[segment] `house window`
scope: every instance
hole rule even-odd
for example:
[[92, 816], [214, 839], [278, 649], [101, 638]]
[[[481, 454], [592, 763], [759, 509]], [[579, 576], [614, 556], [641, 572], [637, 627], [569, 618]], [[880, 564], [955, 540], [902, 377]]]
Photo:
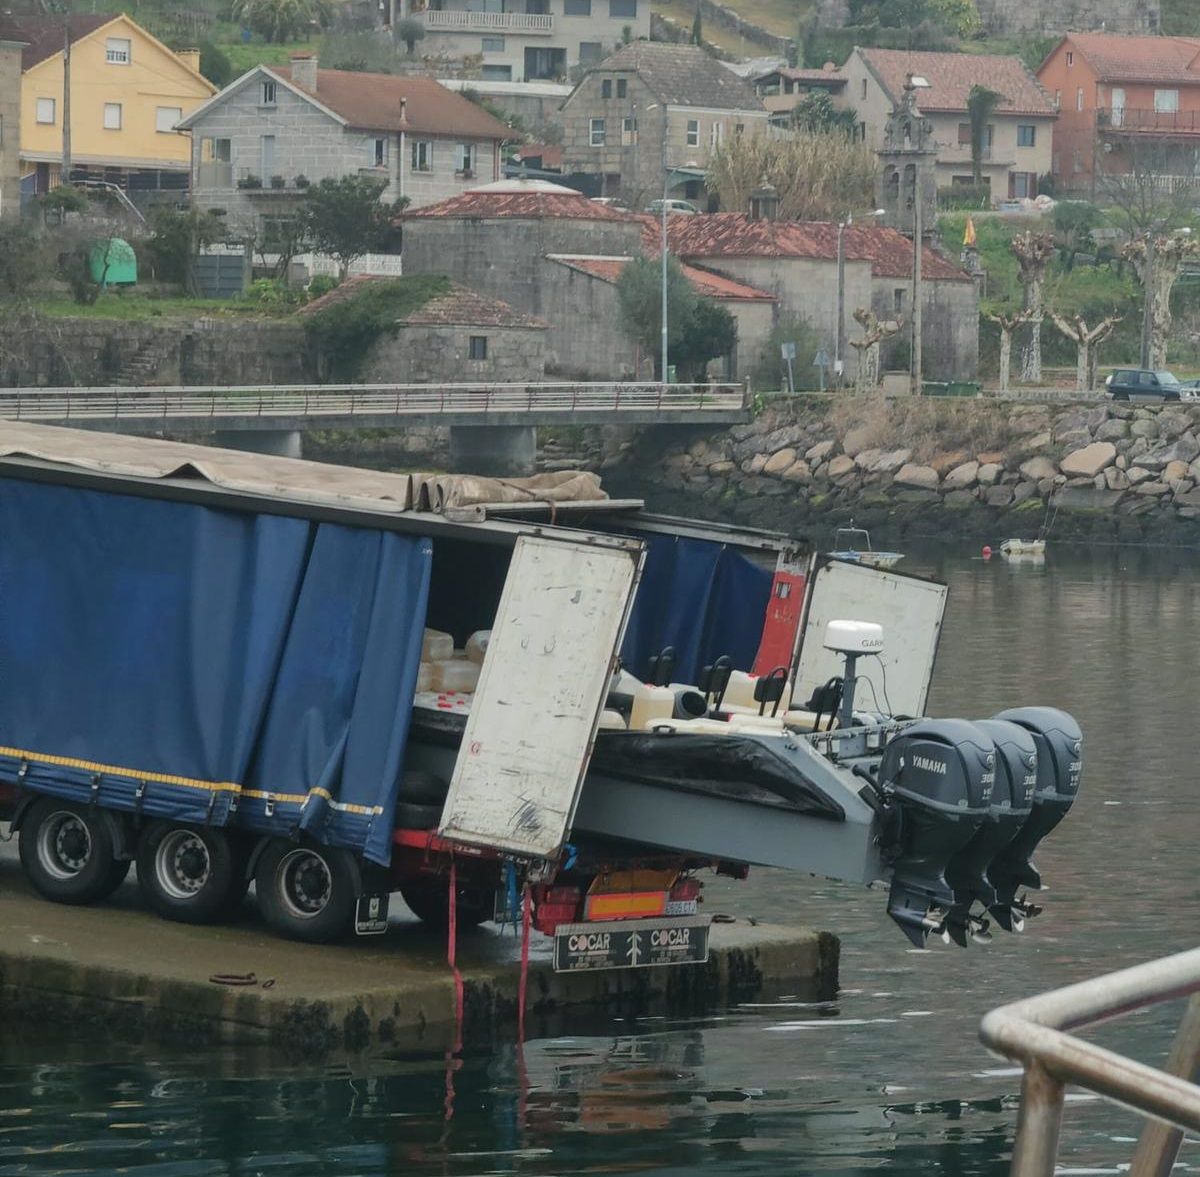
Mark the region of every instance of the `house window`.
[[971, 141], [971, 129], [969, 123], [958, 123], [957, 138], [959, 145], [968, 145]]
[[868, 94], [868, 80], [864, 77], [861, 81], [861, 93], [860, 95], [861, 99], [866, 99]]
[[1083, 170], [1083, 165], [1081, 152], [1077, 149], [1073, 152], [1073, 171], [1080, 174]]
[[182, 108], [165, 106], [156, 106], [155, 123], [156, 131], [162, 133], [173, 133], [175, 126], [182, 118]]
[[1012, 172], [1010, 176], [1010, 196], [1017, 199], [1030, 198], [1036, 195], [1036, 178], [1033, 173], [1023, 172]]
[[106, 40], [106, 62], [110, 64], [130, 64], [131, 58], [131, 41], [126, 38], [111, 37]]
[[1020, 124], [1017, 128], [1017, 146], [1033, 148], [1036, 144], [1036, 125], [1028, 124]]
[[734, 129], [734, 133], [737, 138], [743, 135], [745, 130], [745, 125], [742, 123], [736, 123]]
[[602, 118], [594, 118], [590, 120], [590, 146], [595, 147], [602, 147], [606, 145], [606, 121]]
[[413, 140], [411, 144], [411, 167], [413, 172], [427, 173], [432, 171], [433, 149], [433, 142], [426, 140]]
[[37, 98], [36, 103], [36, 123], [41, 124], [54, 124], [56, 120], [56, 100], [52, 98]]
[[271, 135], [260, 136], [260, 169], [262, 178], [268, 178], [274, 174], [275, 164], [275, 137]]
[[1074, 56], [1072, 51], [1066, 51], [1066, 64], [1068, 67], [1073, 66]]
[[692, 147], [699, 145], [699, 121], [694, 119], [688, 119], [686, 126], [686, 142], [687, 146]]
[[122, 126], [122, 105], [119, 103], [105, 103], [103, 109], [103, 127], [107, 129], [120, 130]]
[[618, 99], [623, 99], [627, 97], [627, 79], [621, 79], [616, 80], [616, 95]]
[[719, 148], [721, 144], [723, 135], [723, 124], [715, 120], [710, 129], [710, 147], [714, 149]]
[[609, 0], [609, 17], [615, 19], [636, 19], [638, 0]]
[[202, 162], [219, 162], [227, 163], [231, 162], [231, 140], [227, 138], [204, 138], [201, 142], [201, 154]]
[[1062, 103], [1062, 93], [1061, 89], [1056, 89], [1054, 93], [1054, 106], [1056, 110], [1060, 110]]
[[505, 40], [503, 36], [484, 36], [481, 41], [481, 48], [484, 53], [493, 52], [503, 52], [505, 48]]
[[1083, 88], [1077, 88], [1076, 107], [1077, 111], [1084, 111], [1084, 92]]
[[489, 81], [512, 81], [512, 65], [488, 64], [484, 64], [481, 68], [481, 79]]
[[601, 98], [606, 100], [612, 98], [612, 83], [611, 79], [604, 79], [601, 84]]
[[622, 124], [622, 146], [628, 146], [635, 145], [638, 140], [638, 132], [636, 119], [631, 117], [624, 117]]
[[455, 168], [456, 172], [464, 178], [470, 178], [474, 175], [475, 149], [472, 144], [456, 144]]
[[1154, 94], [1154, 112], [1159, 113], [1177, 113], [1179, 109], [1179, 91], [1175, 89], [1155, 89]]
[[894, 314], [899, 315], [903, 312], [905, 303], [906, 289], [902, 287], [894, 288], [893, 295], [893, 310]]
[[591, 17], [591, 0], [564, 0], [564, 15], [569, 16], [576, 16]]
[[602, 46], [600, 42], [580, 42], [579, 49], [579, 59], [581, 64], [588, 64], [600, 61], [602, 57]]
[[385, 168], [388, 163], [388, 137], [373, 137], [368, 142], [372, 164], [376, 168]]
[[486, 336], [469, 336], [469, 359], [473, 361], [485, 361], [488, 356], [488, 341]]
[[260, 100], [260, 104], [264, 106], [275, 106], [277, 95], [276, 83], [272, 80], [262, 81], [261, 87]]

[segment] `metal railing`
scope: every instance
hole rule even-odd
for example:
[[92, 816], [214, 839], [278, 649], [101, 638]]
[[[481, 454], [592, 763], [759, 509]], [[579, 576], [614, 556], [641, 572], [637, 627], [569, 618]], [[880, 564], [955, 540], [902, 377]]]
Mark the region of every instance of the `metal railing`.
[[[1024, 1075], [1011, 1171], [1012, 1177], [1053, 1177], [1067, 1084], [1074, 1083], [1153, 1118], [1144, 1128], [1130, 1170], [1130, 1177], [1167, 1177], [1174, 1165], [1185, 1129], [1200, 1131], [1200, 1087], [1194, 1083], [1200, 1064], [1200, 948], [1079, 983], [994, 1010], [983, 1019], [979, 1036], [988, 1048], [1023, 1065]], [[1067, 1031], [1191, 994], [1176, 1036], [1164, 1072], [1071, 1035]]]
[[420, 17], [429, 33], [449, 32], [514, 33], [542, 35], [553, 34], [554, 17], [549, 14], [474, 12], [458, 10], [425, 10]]
[[552, 417], [580, 412], [628, 413], [706, 411], [740, 412], [745, 407], [745, 390], [739, 385], [720, 384], [590, 383], [350, 385], [302, 385], [269, 387], [137, 387], [14, 389], [0, 389], [0, 419], [51, 422], [166, 419], [466, 415], [485, 419], [498, 414]]
[[1155, 132], [1174, 132], [1190, 134], [1200, 134], [1200, 110], [1157, 110], [1145, 108], [1115, 107], [1103, 107], [1096, 110], [1097, 124], [1102, 130], [1148, 131]]

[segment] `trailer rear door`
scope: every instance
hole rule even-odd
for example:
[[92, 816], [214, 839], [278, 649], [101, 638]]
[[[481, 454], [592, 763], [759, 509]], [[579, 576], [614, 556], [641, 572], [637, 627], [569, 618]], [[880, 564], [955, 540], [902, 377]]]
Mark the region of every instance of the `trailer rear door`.
[[879, 710], [894, 715], [919, 716], [925, 714], [948, 588], [939, 582], [893, 571], [885, 571], [821, 556], [813, 574], [792, 698], [801, 706], [814, 689], [845, 670], [842, 656], [823, 648], [826, 624], [835, 619], [877, 622], [884, 627], [884, 649], [878, 657], [863, 657], [858, 663], [857, 707], [866, 710]]
[[522, 535], [515, 548], [452, 779], [439, 833], [453, 841], [486, 846], [526, 858], [550, 858], [561, 849], [572, 821], [641, 566], [643, 547], [636, 541], [596, 535], [581, 542]]

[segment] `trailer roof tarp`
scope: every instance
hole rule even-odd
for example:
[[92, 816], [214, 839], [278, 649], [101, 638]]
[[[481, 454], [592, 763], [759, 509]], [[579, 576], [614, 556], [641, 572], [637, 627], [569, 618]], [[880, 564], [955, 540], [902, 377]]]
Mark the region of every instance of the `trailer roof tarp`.
[[95, 472], [151, 479], [198, 479], [227, 490], [325, 506], [356, 507], [399, 514], [412, 511], [441, 511], [478, 504], [606, 501], [598, 476], [587, 471], [561, 471], [520, 478], [486, 478], [463, 474], [391, 473], [213, 447], [14, 421], [0, 421], [0, 457], [25, 457]]
[[25, 782], [47, 793], [183, 820], [239, 823], [283, 832], [304, 829], [323, 841], [351, 846], [384, 863], [389, 857], [392, 817], [420, 656], [431, 563], [429, 539], [6, 478], [0, 483], [0, 780]]

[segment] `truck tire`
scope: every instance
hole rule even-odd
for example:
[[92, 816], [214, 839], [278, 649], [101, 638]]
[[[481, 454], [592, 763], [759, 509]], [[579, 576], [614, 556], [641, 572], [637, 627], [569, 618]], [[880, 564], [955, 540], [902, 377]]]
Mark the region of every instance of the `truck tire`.
[[449, 783], [446, 779], [434, 773], [423, 770], [408, 770], [403, 773], [398, 796], [401, 802], [424, 806], [437, 806], [439, 815], [448, 795]]
[[159, 916], [184, 923], [201, 924], [213, 922], [234, 909], [245, 893], [244, 857], [226, 832], [170, 821], [156, 821], [147, 827], [139, 841], [137, 849], [138, 884], [147, 903]]
[[20, 861], [32, 885], [45, 898], [65, 904], [88, 904], [109, 896], [120, 885], [129, 869], [129, 861], [116, 857], [112, 824], [101, 811], [72, 802], [42, 796], [24, 814], [19, 837]]
[[258, 905], [264, 919], [273, 930], [288, 938], [313, 943], [332, 943], [344, 939], [353, 928], [358, 889], [358, 868], [353, 856], [344, 849], [275, 840], [268, 845], [259, 859], [255, 873], [255, 883]]
[[[448, 929], [448, 881], [440, 878], [423, 877], [408, 880], [400, 885], [401, 896], [408, 907], [425, 925], [438, 930]], [[458, 929], [472, 928], [492, 918], [494, 914], [494, 900], [470, 887], [459, 885], [457, 900], [456, 921]]]

